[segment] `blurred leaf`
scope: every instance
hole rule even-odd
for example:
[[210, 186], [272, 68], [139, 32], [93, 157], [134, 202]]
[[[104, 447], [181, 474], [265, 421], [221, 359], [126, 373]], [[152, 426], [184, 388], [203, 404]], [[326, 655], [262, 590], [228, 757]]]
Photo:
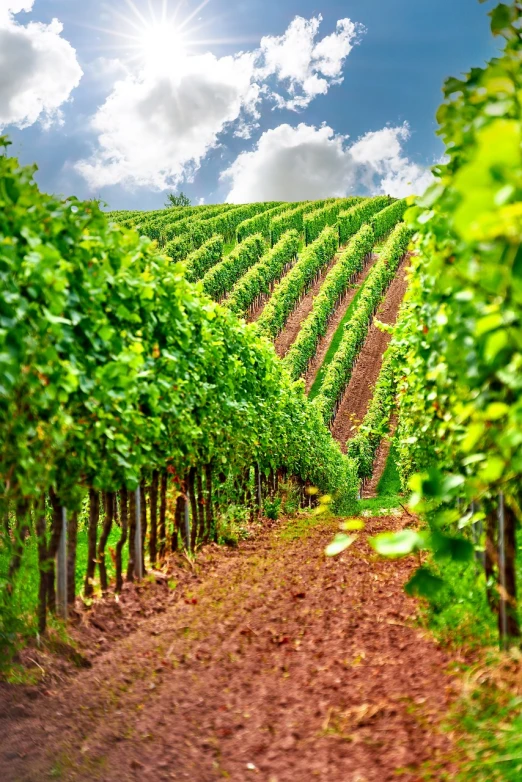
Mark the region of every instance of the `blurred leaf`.
[[335, 556], [343, 552], [347, 548], [354, 543], [357, 538], [357, 535], [346, 535], [342, 533], [338, 533], [330, 544], [325, 549], [325, 554], [330, 557]]
[[430, 599], [434, 598], [444, 585], [444, 581], [440, 578], [434, 575], [426, 567], [420, 567], [415, 573], [405, 586], [405, 591], [410, 595]]
[[401, 557], [406, 556], [416, 551], [426, 548], [428, 538], [427, 533], [419, 533], [411, 529], [406, 529], [398, 532], [390, 532], [381, 534], [370, 540], [370, 543], [377, 553], [386, 557]]
[[340, 526], [342, 530], [347, 531], [354, 531], [361, 530], [365, 527], [365, 523], [362, 519], [354, 518], [342, 522]]

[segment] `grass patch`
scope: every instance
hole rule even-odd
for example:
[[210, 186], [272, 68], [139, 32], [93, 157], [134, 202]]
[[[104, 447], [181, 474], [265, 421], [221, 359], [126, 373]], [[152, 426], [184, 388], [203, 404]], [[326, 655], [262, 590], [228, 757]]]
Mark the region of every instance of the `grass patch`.
[[425, 617], [428, 627], [442, 644], [446, 646], [474, 649], [486, 646], [495, 646], [498, 642], [497, 622], [488, 605], [486, 594], [486, 583], [480, 564], [475, 561], [462, 563], [449, 561], [440, 564], [430, 563], [430, 568], [444, 579], [444, 586], [431, 600], [425, 611]]
[[331, 523], [333, 517], [329, 514], [316, 515], [312, 513], [302, 513], [290, 519], [287, 522], [279, 533], [280, 539], [287, 541], [293, 541], [305, 538], [312, 533], [314, 529], [326, 522]]
[[346, 326], [354, 313], [367, 280], [367, 277], [359, 287], [343, 318], [335, 332], [332, 341], [326, 354], [323, 363], [318, 372], [309, 393], [309, 399], [312, 400], [319, 394], [326, 370], [333, 359], [339, 347], [345, 331]]
[[392, 441], [385, 468], [377, 487], [377, 493], [378, 497], [387, 497], [396, 496], [401, 493], [401, 482], [397, 464], [399, 457], [396, 440], [395, 436]]
[[518, 660], [506, 656], [494, 659], [469, 672], [468, 679], [476, 683], [469, 691], [465, 691], [453, 707], [443, 728], [455, 737], [454, 747], [448, 757], [441, 759], [453, 763], [457, 770], [449, 774], [442, 770], [439, 763], [429, 761], [423, 768], [423, 779], [436, 782], [518, 782], [522, 777], [522, 693]]
[[223, 246], [223, 257], [225, 257], [229, 255], [236, 246], [237, 242], [234, 240], [229, 242], [225, 242]]
[[381, 514], [382, 511], [389, 511], [397, 509], [401, 507], [401, 503], [405, 499], [397, 495], [390, 495], [360, 500], [357, 503], [356, 515], [366, 515], [370, 512], [377, 516]]
[[[31, 535], [25, 542], [21, 564], [15, 580], [13, 594], [0, 605], [0, 668], [2, 663], [3, 654], [2, 650], [16, 647], [26, 639], [37, 634], [37, 619], [36, 615], [38, 602], [39, 576], [37, 544], [35, 536]], [[76, 593], [82, 595], [88, 555], [88, 536], [86, 524], [80, 523], [77, 544], [76, 580]], [[114, 581], [115, 575], [114, 565], [109, 549], [114, 548], [121, 535], [121, 529], [115, 525], [112, 530], [107, 543], [105, 556], [109, 581]], [[8, 571], [11, 554], [9, 547], [0, 549], [0, 583]], [[123, 573], [126, 569], [128, 560], [128, 542], [122, 551]], [[50, 616], [50, 626], [56, 629], [60, 626]]]

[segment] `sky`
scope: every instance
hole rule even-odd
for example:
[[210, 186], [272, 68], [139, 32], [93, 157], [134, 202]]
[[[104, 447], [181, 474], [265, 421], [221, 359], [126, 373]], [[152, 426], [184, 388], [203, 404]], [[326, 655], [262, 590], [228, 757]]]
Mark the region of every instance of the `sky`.
[[315, 199], [352, 194], [387, 193], [398, 197], [423, 191], [430, 181], [429, 168], [443, 155], [435, 118], [444, 79], [480, 65], [497, 51], [486, 16], [493, 3], [473, 0], [114, 0], [0, 0], [0, 131], [14, 142], [10, 149], [24, 164], [37, 163], [37, 181], [47, 193], [101, 199], [112, 209], [161, 209], [169, 192], [185, 192], [194, 204], [207, 203]]

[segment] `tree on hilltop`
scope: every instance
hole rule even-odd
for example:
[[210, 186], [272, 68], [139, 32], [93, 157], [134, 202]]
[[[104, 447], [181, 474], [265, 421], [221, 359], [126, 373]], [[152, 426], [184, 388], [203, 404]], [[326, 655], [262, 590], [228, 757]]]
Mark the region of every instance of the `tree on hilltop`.
[[167, 198], [166, 207], [187, 207], [191, 205], [190, 199], [181, 191], [179, 194], [172, 193], [168, 194]]

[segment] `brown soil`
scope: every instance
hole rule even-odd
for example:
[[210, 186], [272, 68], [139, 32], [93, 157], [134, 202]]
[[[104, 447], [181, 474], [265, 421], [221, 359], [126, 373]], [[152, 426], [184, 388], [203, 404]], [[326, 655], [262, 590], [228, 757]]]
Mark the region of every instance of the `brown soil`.
[[[347, 388], [332, 427], [332, 433], [335, 439], [339, 441], [342, 450], [346, 453], [346, 443], [355, 433], [367, 412], [369, 404], [373, 396], [373, 390], [381, 368], [383, 355], [391, 339], [391, 335], [378, 329], [376, 325], [372, 324], [365, 342], [362, 348]], [[381, 322], [391, 325], [395, 323], [407, 286], [406, 272], [410, 260], [406, 257], [402, 262], [395, 276], [377, 313], [377, 317]]]
[[370, 271], [378, 259], [378, 255], [372, 255], [371, 259], [364, 268], [357, 276], [347, 294], [329, 322], [327, 332], [320, 340], [318, 344], [315, 356], [310, 363], [307, 371], [304, 377], [305, 379], [306, 392], [308, 394], [323, 363], [333, 338], [336, 332], [356, 294], [358, 289], [366, 279]]
[[247, 322], [250, 323], [256, 322], [259, 318], [265, 307], [269, 299], [268, 295], [267, 298], [258, 306], [253, 310], [253, 312], [248, 314], [246, 318]]
[[340, 252], [332, 260], [322, 271], [319, 277], [295, 308], [289, 317], [282, 331], [275, 340], [274, 344], [277, 355], [281, 358], [284, 357], [297, 337], [303, 322], [312, 310], [314, 297], [319, 293], [326, 276], [340, 258]]
[[447, 753], [450, 740], [437, 730], [457, 687], [444, 671], [449, 661], [444, 652], [415, 625], [416, 602], [405, 594], [402, 586], [417, 564], [414, 558], [395, 561], [377, 560], [366, 540], [367, 533], [399, 529], [407, 522], [393, 515], [370, 520], [354, 545], [337, 558], [325, 559], [323, 552], [338, 522], [304, 515], [288, 524], [276, 525], [234, 550], [209, 547], [173, 605], [164, 600], [164, 613], [143, 618], [135, 630], [97, 651], [90, 668], [59, 679], [45, 691], [4, 685], [0, 690], [0, 762], [2, 782], [40, 782], [47, 779], [114, 782], [180, 780], [215, 782], [224, 778], [237, 782], [256, 778], [265, 782], [294, 782], [318, 779], [330, 782], [392, 782], [401, 768], [404, 782], [417, 782], [421, 763]]
[[[272, 287], [269, 292], [264, 299], [253, 311], [248, 313], [246, 319], [248, 323], [256, 322], [259, 318], [270, 298], [274, 289]], [[289, 268], [274, 285], [274, 287], [281, 282], [284, 278], [291, 270], [299, 258], [296, 258]]]
[[377, 451], [373, 467], [373, 474], [371, 479], [363, 487], [363, 491], [362, 495], [364, 499], [369, 498], [377, 497], [377, 487], [384, 472], [390, 451], [392, 441], [397, 424], [397, 415], [393, 414], [390, 421], [388, 434], [382, 438]]

